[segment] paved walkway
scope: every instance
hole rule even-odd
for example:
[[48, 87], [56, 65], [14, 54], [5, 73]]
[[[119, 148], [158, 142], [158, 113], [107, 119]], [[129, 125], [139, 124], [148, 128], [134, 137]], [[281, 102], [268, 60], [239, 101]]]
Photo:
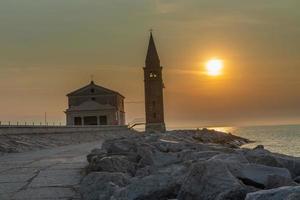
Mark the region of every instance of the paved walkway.
[[53, 149], [47, 149], [31, 152], [4, 155], [0, 157], [0, 200], [57, 200], [69, 200], [73, 199], [76, 200], [80, 199], [78, 192], [78, 186], [82, 177], [81, 174], [82, 168], [87, 165], [86, 156], [90, 150], [101, 145], [101, 141], [97, 142], [66, 146]]

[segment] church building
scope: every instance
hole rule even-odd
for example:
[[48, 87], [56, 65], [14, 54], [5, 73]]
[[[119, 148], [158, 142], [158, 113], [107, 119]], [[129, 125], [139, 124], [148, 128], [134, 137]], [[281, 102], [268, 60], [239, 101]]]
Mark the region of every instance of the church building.
[[[125, 125], [124, 96], [117, 92], [100, 86], [91, 81], [91, 83], [86, 86], [68, 94], [68, 108], [65, 112], [66, 116], [67, 125], [76, 125], [80, 126], [85, 125]], [[164, 112], [163, 91], [164, 87], [162, 75], [162, 68], [152, 33], [151, 31], [145, 63], [144, 72], [145, 111], [146, 115], [146, 132], [165, 132], [166, 130], [164, 118]]]
[[125, 125], [124, 97], [124, 96], [119, 93], [95, 84], [92, 80], [91, 83], [86, 86], [68, 94], [68, 108], [65, 112], [67, 125], [75, 126], [88, 125]]

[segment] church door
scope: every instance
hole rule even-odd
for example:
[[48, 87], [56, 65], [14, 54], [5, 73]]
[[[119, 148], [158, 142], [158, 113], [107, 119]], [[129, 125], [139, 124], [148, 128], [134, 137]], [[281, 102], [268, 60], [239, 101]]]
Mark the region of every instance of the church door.
[[97, 121], [97, 117], [95, 116], [86, 116], [88, 117], [84, 117], [84, 125], [98, 125]]

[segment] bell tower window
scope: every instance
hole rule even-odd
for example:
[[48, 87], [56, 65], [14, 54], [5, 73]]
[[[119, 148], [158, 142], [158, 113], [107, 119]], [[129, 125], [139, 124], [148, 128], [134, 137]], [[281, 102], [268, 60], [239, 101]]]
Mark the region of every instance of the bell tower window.
[[150, 72], [150, 76], [149, 74], [150, 78], [156, 78], [157, 76], [157, 74], [153, 72]]

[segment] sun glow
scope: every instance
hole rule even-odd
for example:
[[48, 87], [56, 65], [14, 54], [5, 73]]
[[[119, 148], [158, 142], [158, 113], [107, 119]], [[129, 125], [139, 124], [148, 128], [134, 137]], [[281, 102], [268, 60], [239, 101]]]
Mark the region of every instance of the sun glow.
[[218, 76], [222, 74], [223, 65], [223, 61], [219, 59], [213, 59], [209, 60], [206, 64], [206, 71], [207, 75], [212, 76]]

